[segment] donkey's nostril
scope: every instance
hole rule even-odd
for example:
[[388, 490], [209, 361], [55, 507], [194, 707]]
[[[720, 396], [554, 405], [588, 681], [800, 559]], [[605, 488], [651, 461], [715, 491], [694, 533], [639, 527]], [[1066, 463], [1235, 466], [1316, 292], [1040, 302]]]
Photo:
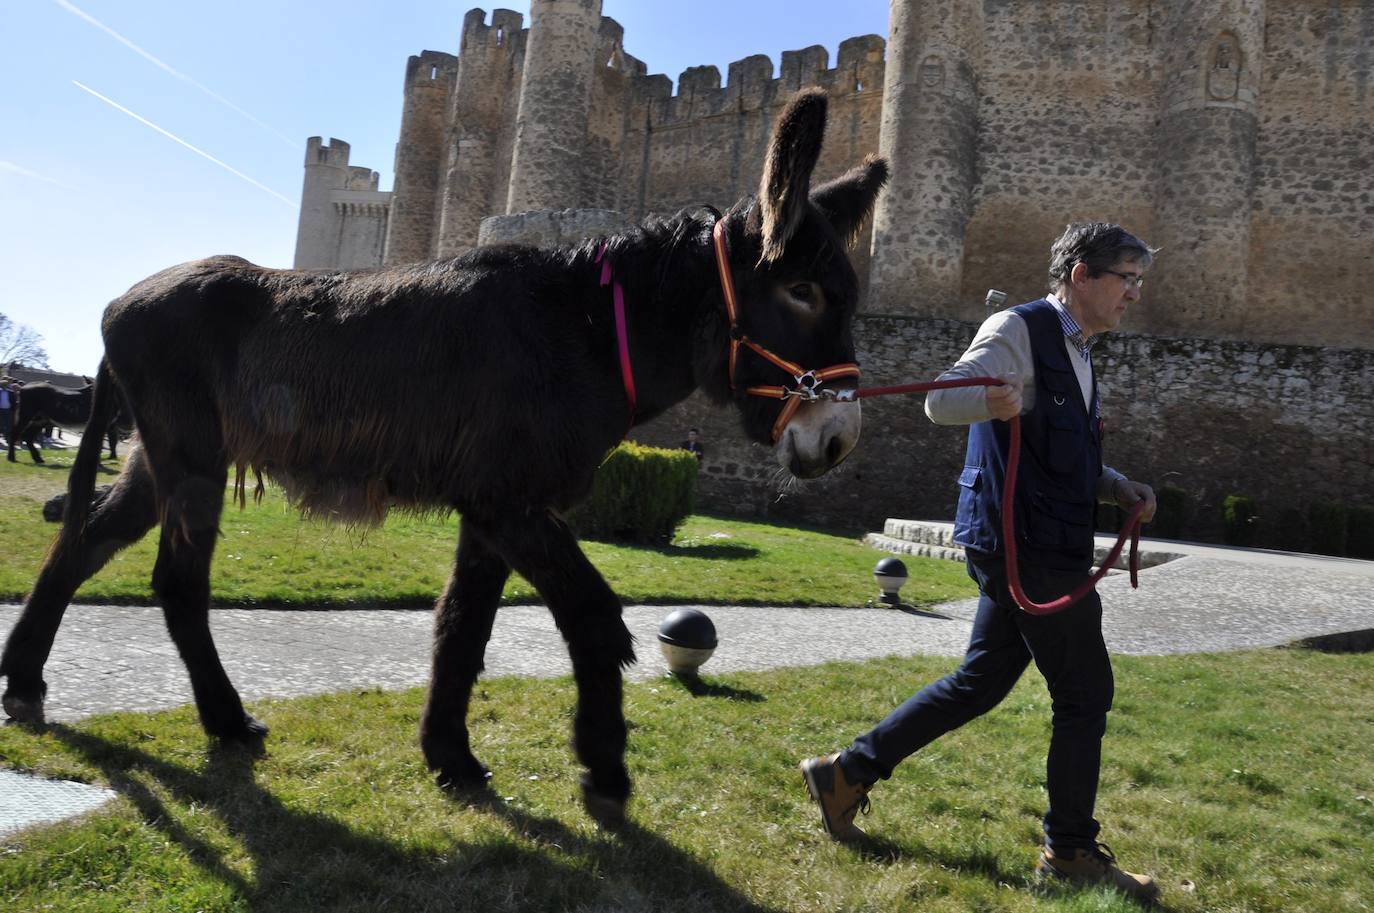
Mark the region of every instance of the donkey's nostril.
[[826, 456], [828, 465], [832, 466], [838, 463], [844, 457], [846, 452], [844, 444], [839, 435], [834, 435], [830, 439], [826, 448]]

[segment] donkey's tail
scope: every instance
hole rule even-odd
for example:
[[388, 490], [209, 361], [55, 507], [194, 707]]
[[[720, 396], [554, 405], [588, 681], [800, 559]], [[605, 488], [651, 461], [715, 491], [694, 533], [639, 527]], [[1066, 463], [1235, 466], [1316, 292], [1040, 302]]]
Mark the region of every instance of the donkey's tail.
[[102, 358], [97, 371], [92, 400], [91, 410], [68, 481], [67, 496], [63, 512], [63, 525], [61, 536], [65, 539], [79, 539], [85, 529], [95, 488], [95, 480], [104, 446], [104, 429], [109, 427], [119, 400], [116, 383], [108, 367], [106, 359]]

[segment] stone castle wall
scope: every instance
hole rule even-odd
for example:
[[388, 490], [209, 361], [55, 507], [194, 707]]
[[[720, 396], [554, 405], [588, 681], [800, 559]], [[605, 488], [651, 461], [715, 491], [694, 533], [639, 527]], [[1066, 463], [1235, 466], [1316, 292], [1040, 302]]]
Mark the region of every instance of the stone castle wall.
[[[625, 52], [623, 28], [601, 15], [598, 0], [536, 0], [531, 13], [548, 27], [531, 31], [518, 13], [469, 11], [458, 56], [429, 51], [409, 60], [384, 258], [387, 263], [453, 255], [474, 246], [482, 218], [530, 209], [611, 208], [634, 220], [699, 202], [724, 208], [755, 189], [772, 120], [793, 90], [818, 84], [831, 92], [831, 120], [817, 180], [828, 179], [880, 148], [891, 159], [894, 179], [854, 257], [860, 274], [873, 282], [866, 311], [976, 320], [986, 288], [998, 286], [1022, 301], [1043, 293], [1045, 250], [1067, 221], [1091, 217], [1118, 220], [1163, 250], [1133, 329], [1146, 333], [1365, 348], [1374, 346], [1374, 309], [1366, 306], [1365, 277], [1374, 265], [1374, 127], [1369, 86], [1374, 67], [1374, 0], [1135, 0], [1085, 5], [1075, 0], [915, 0], [894, 4], [889, 41], [869, 35], [843, 41], [834, 62], [821, 46], [783, 53], [779, 66], [760, 54], [730, 64], [724, 79], [715, 67], [690, 68], [674, 84]], [[307, 179], [300, 247], [326, 249], [338, 225], [320, 222]], [[558, 142], [517, 142], [557, 128]], [[527, 77], [546, 90], [524, 92]]]
[[[853, 256], [866, 291], [856, 332], [867, 385], [932, 377], [958, 356], [984, 314], [984, 291], [1003, 288], [1013, 304], [1043, 295], [1049, 244], [1070, 220], [1119, 221], [1161, 250], [1140, 303], [1097, 355], [1110, 423], [1109, 460], [1142, 480], [1185, 487], [1199, 501], [1199, 535], [1216, 530], [1220, 497], [1251, 493], [1268, 513], [1323, 497], [1374, 503], [1369, 455], [1374, 314], [1367, 291], [1374, 261], [1374, 0], [906, 0], [894, 3], [888, 38], [862, 36], [843, 41], [833, 62], [823, 47], [745, 58], [726, 68], [691, 67], [674, 83], [625, 52], [623, 30], [592, 0], [533, 0], [531, 29], [512, 11], [468, 12], [458, 57], [428, 51], [408, 64], [395, 191], [371, 234], [340, 219], [348, 145], [312, 140], [303, 199], [297, 265], [369, 266], [356, 260], [301, 264], [302, 255], [364, 257], [380, 225], [386, 262], [454, 255], [476, 245], [482, 220], [527, 208], [609, 210], [634, 220], [702, 201], [724, 209], [756, 188], [773, 119], [795, 89], [821, 85], [830, 91], [830, 121], [816, 181], [834, 177], [875, 151], [888, 156], [894, 176]], [[911, 399], [866, 404], [864, 443], [840, 473], [778, 497], [768, 451], [740, 440], [734, 414], [690, 401], [636, 434], [649, 442], [676, 445], [688, 425], [702, 426], [709, 447], [701, 498], [708, 507], [853, 527], [872, 526], [887, 516], [949, 516], [965, 432], [931, 425]], [[572, 109], [521, 121], [530, 76]], [[530, 159], [521, 132], [553, 127], [582, 141]], [[561, 18], [566, 41], [540, 40], [538, 25]]]
[[[1135, 479], [1183, 488], [1195, 506], [1189, 536], [1216, 539], [1221, 535], [1221, 503], [1230, 494], [1254, 496], [1264, 524], [1277, 524], [1286, 510], [1305, 512], [1308, 504], [1325, 499], [1374, 507], [1374, 460], [1367, 443], [1374, 438], [1374, 351], [1112, 333], [1095, 350], [1106, 430], [1105, 461]], [[966, 438], [963, 427], [934, 426], [924, 415], [921, 394], [864, 400], [861, 443], [843, 467], [821, 479], [781, 489], [769, 448], [741, 440], [736, 410], [712, 408], [698, 395], [633, 434], [641, 442], [676, 447], [689, 427], [701, 428], [706, 450], [698, 502], [703, 509], [861, 530], [880, 529], [885, 517], [947, 519], [953, 515]], [[964, 350], [978, 324], [937, 318], [860, 316], [856, 324], [857, 354], [865, 369], [864, 384], [874, 386], [932, 378]]]

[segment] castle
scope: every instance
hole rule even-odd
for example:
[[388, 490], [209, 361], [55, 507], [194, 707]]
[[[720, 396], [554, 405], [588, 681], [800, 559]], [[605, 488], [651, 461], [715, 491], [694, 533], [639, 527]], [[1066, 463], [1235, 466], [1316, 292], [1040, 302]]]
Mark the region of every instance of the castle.
[[[409, 59], [393, 191], [381, 192], [375, 172], [349, 164], [347, 143], [309, 140], [295, 265], [304, 268], [353, 268], [454, 256], [477, 245], [488, 217], [571, 208], [629, 222], [701, 201], [724, 208], [756, 188], [771, 120], [793, 91], [815, 85], [829, 90], [831, 115], [817, 180], [834, 176], [874, 151], [889, 157], [894, 176], [853, 256], [866, 290], [856, 333], [867, 383], [932, 376], [957, 356], [984, 312], [984, 291], [999, 287], [1016, 303], [1044, 293], [1048, 245], [1068, 221], [1093, 218], [1120, 222], [1161, 250], [1143, 301], [1099, 350], [1098, 367], [1112, 429], [1108, 458], [1134, 477], [1182, 486], [1209, 512], [1225, 493], [1249, 493], [1278, 513], [1327, 496], [1374, 505], [1374, 311], [1368, 291], [1374, 271], [1374, 0], [895, 0], [887, 37], [859, 36], [840, 43], [834, 68], [822, 46], [783, 53], [778, 73], [764, 55], [730, 63], [724, 82], [715, 66], [690, 68], [673, 84], [624, 51], [623, 28], [601, 14], [599, 0], [533, 0], [530, 28], [511, 10], [466, 14], [458, 55], [428, 51]], [[766, 490], [767, 458], [734, 436], [729, 419], [689, 402], [673, 422], [702, 424], [709, 443], [704, 501], [835, 522], [949, 513], [962, 436], [926, 425], [915, 402], [868, 401], [864, 442], [847, 472], [783, 503]], [[657, 423], [636, 436], [674, 443], [681, 429]]]

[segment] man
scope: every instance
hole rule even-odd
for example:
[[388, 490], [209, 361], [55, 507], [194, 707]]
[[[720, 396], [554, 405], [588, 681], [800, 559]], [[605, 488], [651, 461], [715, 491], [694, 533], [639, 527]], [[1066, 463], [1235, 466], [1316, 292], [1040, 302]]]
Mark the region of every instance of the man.
[[0, 438], [4, 438], [7, 447], [13, 430], [13, 417], [12, 410], [17, 404], [17, 392], [11, 392], [11, 379], [8, 375], [0, 379]]
[[863, 836], [852, 822], [873, 784], [919, 748], [993, 708], [1006, 696], [1032, 659], [1046, 680], [1052, 697], [1053, 725], [1047, 764], [1049, 809], [1043, 820], [1045, 841], [1036, 869], [1044, 877], [1109, 884], [1146, 900], [1159, 893], [1151, 877], [1123, 872], [1097, 838], [1099, 826], [1093, 815], [1099, 776], [1101, 742], [1113, 694], [1113, 676], [1101, 629], [1101, 603], [1095, 591], [1056, 615], [1023, 613], [1008, 591], [1000, 505], [1009, 448], [1009, 419], [1021, 414], [1023, 443], [1015, 503], [1019, 577], [1029, 598], [1042, 604], [1071, 591], [1091, 572], [1095, 501], [1130, 507], [1144, 500], [1143, 520], [1152, 519], [1156, 504], [1152, 490], [1101, 464], [1101, 420], [1090, 350], [1100, 334], [1117, 327], [1128, 307], [1136, 301], [1154, 252], [1121, 227], [1102, 223], [1071, 224], [1052, 247], [1049, 270], [1052, 295], [989, 316], [960, 360], [942, 378], [993, 376], [1006, 380], [1004, 386], [959, 388], [930, 393], [925, 412], [935, 423], [971, 425], [954, 530], [955, 541], [966, 548], [968, 572], [978, 585], [981, 598], [962, 667], [916, 694], [846, 750], [800, 764], [809, 793], [820, 806], [823, 825], [831, 836], [842, 841]]
[[695, 455], [700, 462], [704, 457], [704, 448], [699, 437], [699, 430], [696, 428], [690, 428], [688, 432], [686, 441], [681, 445], [681, 449], [687, 450]]

